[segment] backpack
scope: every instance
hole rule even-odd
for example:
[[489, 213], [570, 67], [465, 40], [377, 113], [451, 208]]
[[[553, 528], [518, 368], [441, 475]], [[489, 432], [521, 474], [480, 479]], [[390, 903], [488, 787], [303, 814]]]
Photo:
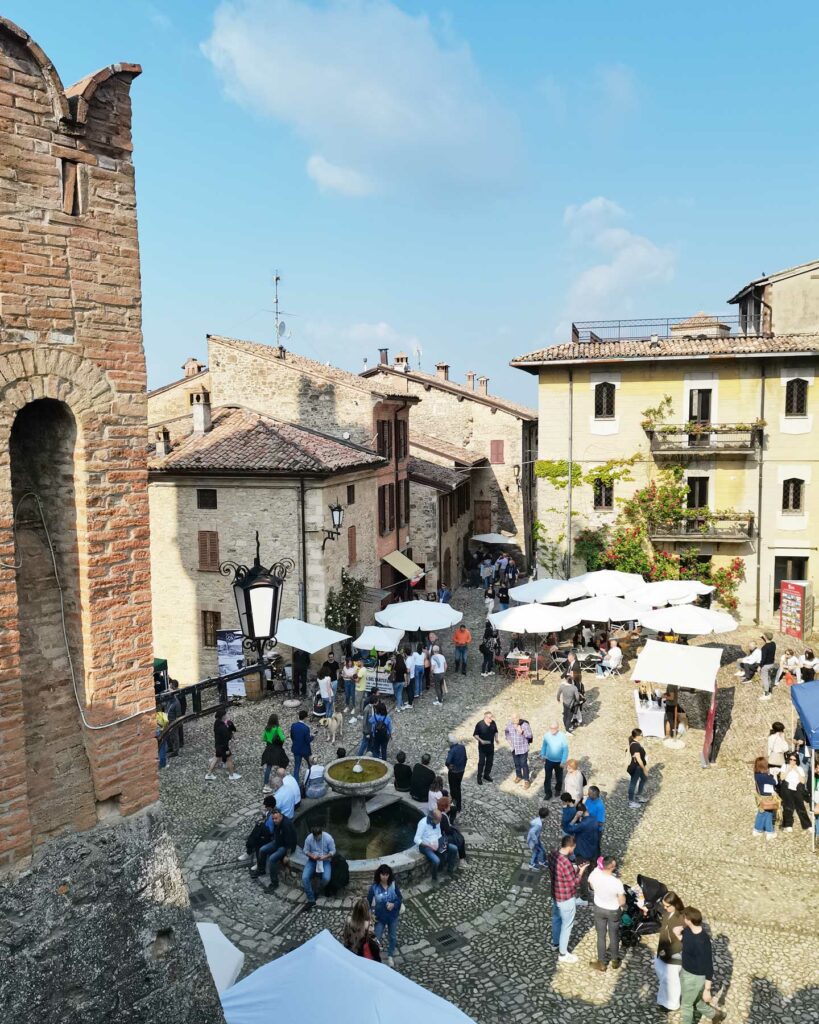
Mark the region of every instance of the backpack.
[[348, 864], [345, 858], [337, 852], [333, 856], [331, 862], [331, 874], [330, 881], [326, 886], [324, 892], [324, 896], [332, 896], [348, 885], [349, 881], [349, 871]]
[[385, 718], [378, 716], [375, 720], [372, 732], [372, 737], [375, 743], [380, 744], [386, 743], [389, 739], [389, 732]]

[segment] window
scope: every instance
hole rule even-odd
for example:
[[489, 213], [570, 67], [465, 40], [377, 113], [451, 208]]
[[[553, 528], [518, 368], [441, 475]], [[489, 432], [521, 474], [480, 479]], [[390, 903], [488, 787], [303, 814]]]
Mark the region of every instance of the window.
[[391, 421], [385, 420], [377, 420], [377, 453], [381, 456], [388, 459], [392, 459], [392, 425]]
[[217, 633], [221, 628], [221, 613], [217, 611], [210, 611], [205, 610], [201, 611], [202, 623], [203, 646], [207, 648], [215, 648], [217, 645]]
[[199, 570], [204, 571], [217, 572], [219, 568], [219, 546], [218, 533], [214, 531], [198, 531]]
[[504, 440], [490, 440], [490, 464], [504, 464], [505, 460], [504, 455]]
[[63, 158], [61, 162], [62, 186], [62, 212], [72, 216], [80, 215], [79, 178], [79, 168], [77, 163]]
[[687, 480], [688, 490], [687, 503], [687, 507], [691, 509], [704, 508], [708, 507], [708, 490], [709, 478], [702, 476], [690, 476]]
[[393, 483], [379, 487], [378, 492], [378, 513], [379, 531], [383, 536], [395, 529], [395, 487]]
[[346, 492], [346, 504], [349, 506], [355, 504], [355, 485], [347, 485]]
[[808, 580], [808, 557], [803, 557], [785, 556], [774, 557], [774, 579], [773, 610], [778, 611], [780, 607], [782, 581], [801, 580]]
[[598, 478], [594, 481], [593, 490], [594, 494], [593, 503], [594, 510], [609, 510], [613, 509], [613, 484], [608, 484]]
[[408, 453], [408, 446], [407, 442], [408, 434], [408, 424], [406, 419], [398, 419], [396, 422], [396, 457], [400, 460], [406, 458]]
[[711, 419], [712, 389], [692, 389], [689, 393], [689, 421], [700, 423], [710, 423]]
[[349, 526], [347, 532], [348, 556], [348, 564], [353, 565], [357, 560], [356, 531], [356, 526]]
[[802, 417], [807, 415], [807, 398], [808, 384], [805, 379], [797, 378], [788, 381], [786, 385], [785, 406], [785, 415], [788, 417]]
[[610, 382], [603, 382], [595, 385], [595, 419], [604, 419], [613, 418], [615, 414], [615, 395], [616, 389], [614, 384]]
[[787, 512], [801, 512], [803, 508], [803, 492], [804, 482], [800, 479], [793, 478], [783, 481], [782, 511]]
[[196, 493], [197, 497], [197, 508], [201, 510], [213, 510], [217, 509], [217, 489], [197, 489]]

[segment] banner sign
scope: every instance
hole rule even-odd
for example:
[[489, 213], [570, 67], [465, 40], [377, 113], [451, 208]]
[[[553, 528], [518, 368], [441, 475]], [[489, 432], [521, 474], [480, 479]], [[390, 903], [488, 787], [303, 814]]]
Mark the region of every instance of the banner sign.
[[[241, 632], [229, 630], [218, 630], [216, 634], [217, 645], [218, 670], [220, 675], [226, 675], [244, 668], [246, 663], [245, 653], [242, 646], [243, 636]], [[245, 684], [243, 677], [227, 681], [227, 696], [239, 696], [244, 697], [246, 693]]]

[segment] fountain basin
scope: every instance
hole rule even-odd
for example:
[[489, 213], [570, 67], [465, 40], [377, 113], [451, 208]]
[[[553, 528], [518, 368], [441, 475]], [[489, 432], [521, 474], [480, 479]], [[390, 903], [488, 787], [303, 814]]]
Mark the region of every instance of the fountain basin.
[[[328, 764], [325, 769], [325, 779], [328, 785], [334, 792], [350, 798], [350, 811], [347, 827], [351, 833], [365, 834], [370, 830], [370, 819], [366, 809], [366, 801], [386, 786], [392, 779], [392, 769], [388, 764], [380, 759], [365, 756], [360, 758], [350, 757], [338, 759]], [[354, 770], [360, 767], [360, 771]]]

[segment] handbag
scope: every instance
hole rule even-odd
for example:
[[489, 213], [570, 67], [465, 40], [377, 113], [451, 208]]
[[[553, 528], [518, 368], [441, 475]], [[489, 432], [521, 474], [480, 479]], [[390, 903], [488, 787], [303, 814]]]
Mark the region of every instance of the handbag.
[[775, 794], [757, 794], [757, 805], [759, 810], [764, 811], [769, 811], [774, 813], [778, 812], [781, 806], [781, 798]]

